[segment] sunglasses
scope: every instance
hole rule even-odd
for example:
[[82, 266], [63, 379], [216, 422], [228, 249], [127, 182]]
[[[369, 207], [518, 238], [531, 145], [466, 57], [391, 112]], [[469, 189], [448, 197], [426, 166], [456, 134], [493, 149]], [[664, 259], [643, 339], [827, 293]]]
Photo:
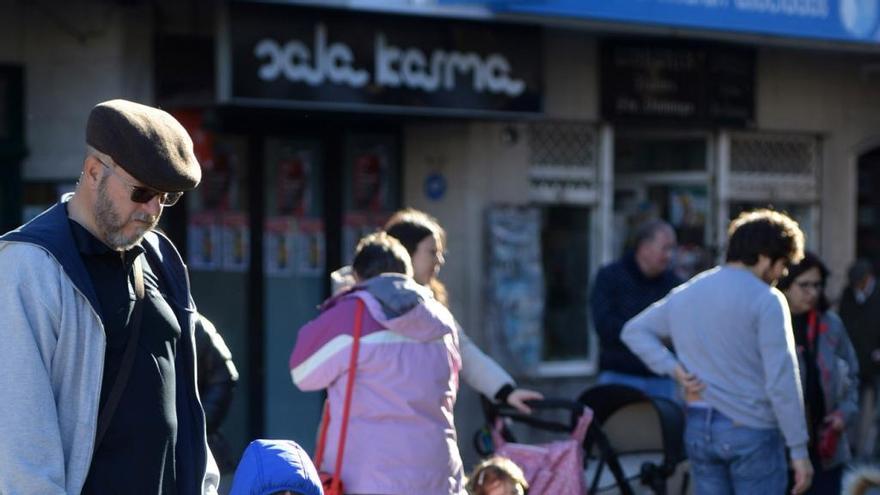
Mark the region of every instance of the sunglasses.
[[133, 185], [128, 182], [115, 171], [115, 165], [111, 166], [98, 159], [98, 161], [103, 165], [124, 184], [131, 190], [130, 201], [141, 204], [148, 203], [155, 197], [159, 197], [159, 201], [162, 206], [173, 206], [180, 198], [184, 192], [160, 192], [146, 187]]

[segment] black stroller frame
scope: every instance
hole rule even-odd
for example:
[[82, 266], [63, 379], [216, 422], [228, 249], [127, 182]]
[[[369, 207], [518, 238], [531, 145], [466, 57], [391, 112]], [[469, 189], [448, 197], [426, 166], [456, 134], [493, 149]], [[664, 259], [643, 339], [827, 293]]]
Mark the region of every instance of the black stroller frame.
[[[498, 417], [505, 419], [505, 423], [500, 432], [503, 438], [510, 443], [517, 441], [507, 424], [509, 420], [542, 430], [561, 434], [573, 432], [585, 405], [593, 410], [594, 417], [582, 446], [584, 450], [584, 469], [590, 461], [598, 463], [592, 478], [586, 480], [588, 494], [596, 492], [602, 471], [607, 468], [612, 475], [617, 488], [622, 495], [633, 495], [634, 491], [630, 483], [630, 479], [636, 479], [659, 495], [666, 495], [666, 482], [685, 458], [683, 442], [683, 412], [679, 404], [665, 399], [648, 397], [638, 390], [619, 385], [605, 385], [587, 389], [576, 401], [554, 398], [527, 402], [538, 414], [524, 414], [507, 405], [496, 404], [485, 397], [480, 398], [487, 427], [476, 432], [473, 438], [475, 450], [482, 456], [492, 455], [492, 448], [485, 442], [487, 430], [491, 431]], [[658, 415], [663, 443], [663, 459], [660, 463], [644, 462], [640, 465], [638, 473], [626, 473], [620, 461], [622, 453], [615, 450], [613, 441], [603, 429], [603, 425], [618, 411], [627, 406], [648, 402]], [[542, 419], [540, 411], [568, 411], [568, 421]], [[687, 482], [682, 486], [682, 493], [686, 491]], [[589, 457], [595, 452], [597, 457]]]
[[[629, 483], [629, 479], [638, 479], [641, 484], [650, 488], [658, 495], [665, 495], [667, 491], [666, 482], [676, 471], [680, 463], [686, 459], [683, 440], [684, 426], [684, 413], [681, 405], [668, 399], [647, 396], [639, 390], [621, 385], [600, 385], [587, 390], [580, 395], [578, 402], [591, 408], [594, 413], [594, 418], [584, 443], [586, 453], [585, 460], [589, 461], [589, 456], [595, 446], [601, 456], [595, 460], [599, 463], [589, 484], [589, 493], [595, 493], [602, 471], [606, 466], [611, 472], [622, 495], [633, 495], [633, 490]], [[603, 428], [608, 420], [617, 412], [630, 405], [645, 404], [650, 406], [656, 414], [659, 423], [662, 442], [662, 460], [658, 463], [647, 461], [641, 463], [637, 473], [626, 473], [620, 461], [625, 454], [614, 449], [614, 443]], [[687, 490], [687, 477], [682, 486], [682, 494]]]

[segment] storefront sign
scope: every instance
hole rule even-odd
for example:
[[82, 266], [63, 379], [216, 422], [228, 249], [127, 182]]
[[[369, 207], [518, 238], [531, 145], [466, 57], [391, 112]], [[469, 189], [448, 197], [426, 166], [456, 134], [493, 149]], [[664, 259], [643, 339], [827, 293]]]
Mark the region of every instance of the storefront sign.
[[696, 45], [673, 42], [639, 41], [609, 41], [602, 46], [601, 90], [602, 117], [612, 121], [627, 121], [636, 123], [673, 122], [689, 125], [709, 125], [746, 126], [753, 122], [754, 114], [754, 51], [748, 48], [719, 45]]
[[483, 5], [496, 12], [632, 23], [771, 35], [789, 37], [874, 44], [880, 43], [880, 7], [877, 0], [612, 0], [438, 0], [442, 4], [474, 4]]
[[490, 29], [477, 23], [284, 6], [234, 3], [229, 6], [224, 36], [228, 46], [221, 46], [229, 62], [222, 77], [228, 77], [231, 83], [222, 97], [226, 100], [284, 106], [369, 110], [378, 106], [392, 112], [428, 111], [432, 113], [539, 112], [541, 108], [541, 34], [539, 28], [493, 24]]

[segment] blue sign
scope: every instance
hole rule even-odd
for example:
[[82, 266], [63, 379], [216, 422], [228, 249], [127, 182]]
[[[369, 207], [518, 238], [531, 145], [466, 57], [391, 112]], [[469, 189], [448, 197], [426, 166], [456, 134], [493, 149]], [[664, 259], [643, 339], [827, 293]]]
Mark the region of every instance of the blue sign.
[[438, 0], [445, 4], [480, 4], [498, 13], [577, 18], [600, 21], [633, 23], [803, 38], [874, 44], [880, 44], [880, 0], [482, 0]]
[[433, 201], [437, 201], [443, 198], [447, 189], [447, 181], [443, 175], [435, 172], [428, 175], [425, 180], [424, 185], [424, 191], [426, 196]]

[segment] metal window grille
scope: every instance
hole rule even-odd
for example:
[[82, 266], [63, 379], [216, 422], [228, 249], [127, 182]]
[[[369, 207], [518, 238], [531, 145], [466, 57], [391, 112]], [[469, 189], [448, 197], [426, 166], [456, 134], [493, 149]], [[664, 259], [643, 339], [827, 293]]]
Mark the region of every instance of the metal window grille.
[[594, 126], [586, 123], [542, 122], [530, 124], [529, 131], [530, 161], [533, 165], [564, 165], [576, 167], [595, 166], [597, 154], [596, 149], [597, 136]]
[[735, 136], [731, 139], [731, 172], [735, 174], [773, 174], [807, 176], [815, 176], [819, 169], [819, 144], [817, 138], [806, 136], [763, 135], [756, 134]]
[[592, 204], [598, 200], [597, 187], [598, 138], [595, 126], [585, 123], [555, 122], [532, 123], [528, 130], [528, 139], [530, 154], [530, 196], [533, 201], [545, 203], [568, 204]]

